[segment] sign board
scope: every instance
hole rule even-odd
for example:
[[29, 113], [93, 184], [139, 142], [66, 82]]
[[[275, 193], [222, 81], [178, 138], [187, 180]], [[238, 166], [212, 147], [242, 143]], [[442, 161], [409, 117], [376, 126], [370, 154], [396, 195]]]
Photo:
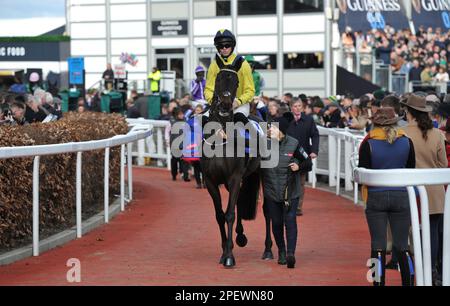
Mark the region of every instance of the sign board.
[[351, 27], [352, 31], [368, 31], [374, 29], [384, 29], [388, 25], [392, 26], [395, 30], [409, 29], [409, 25], [405, 9], [401, 0], [373, 0], [369, 1], [353, 0], [336, 0], [337, 6], [339, 9], [339, 19], [338, 23], [340, 32], [343, 33], [346, 27]]
[[117, 79], [126, 79], [126, 65], [124, 64], [119, 64], [114, 66], [114, 78]]
[[201, 47], [199, 48], [198, 49], [200, 54], [213, 54], [217, 53], [217, 49], [214, 47]]
[[188, 33], [188, 21], [186, 20], [165, 20], [161, 21], [153, 21], [152, 24], [152, 35], [155, 36], [174, 36], [187, 35]]
[[450, 1], [420, 0], [412, 0], [412, 19], [417, 30], [421, 26], [425, 27], [425, 31], [429, 26], [435, 29], [439, 27], [444, 31], [450, 30]]
[[70, 47], [70, 43], [68, 42], [58, 43], [60, 42], [0, 42], [0, 61], [13, 61], [15, 62], [20, 61], [24, 62], [31, 61], [64, 61], [67, 57], [70, 51], [66, 52], [64, 51], [62, 46], [66, 45]]
[[83, 85], [84, 83], [84, 58], [80, 57], [82, 58], [69, 58], [68, 60], [69, 74], [69, 84], [74, 85]]

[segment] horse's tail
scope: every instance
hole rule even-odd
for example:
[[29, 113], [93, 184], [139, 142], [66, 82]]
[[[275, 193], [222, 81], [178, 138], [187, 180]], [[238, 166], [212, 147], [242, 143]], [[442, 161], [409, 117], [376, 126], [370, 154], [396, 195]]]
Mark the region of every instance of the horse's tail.
[[256, 218], [257, 206], [259, 196], [260, 180], [260, 176], [259, 171], [255, 171], [255, 172], [243, 179], [239, 194], [237, 205], [238, 213], [243, 220], [253, 220]]

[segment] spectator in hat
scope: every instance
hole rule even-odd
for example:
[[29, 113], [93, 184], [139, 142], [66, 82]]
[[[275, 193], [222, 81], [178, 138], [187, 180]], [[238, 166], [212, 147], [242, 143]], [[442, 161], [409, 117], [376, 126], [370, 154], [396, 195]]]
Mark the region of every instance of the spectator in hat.
[[324, 122], [326, 127], [331, 128], [336, 128], [338, 127], [343, 128], [344, 126], [343, 121], [341, 115], [340, 105], [338, 104], [339, 103], [334, 101], [328, 104], [327, 110], [324, 113]]
[[[412, 268], [412, 261], [408, 251], [408, 239], [411, 222], [408, 195], [405, 187], [381, 187], [363, 186], [363, 197], [367, 204], [365, 212], [371, 238], [371, 257], [374, 261], [377, 272], [373, 284], [377, 286], [385, 286], [386, 253], [387, 243], [387, 231], [388, 221], [392, 230], [393, 242], [393, 249], [397, 256], [401, 273], [402, 285], [411, 287], [414, 283], [414, 277]], [[362, 142], [359, 153], [359, 167], [370, 169], [388, 169], [415, 168], [415, 152], [413, 143], [397, 125], [399, 118], [392, 107], [383, 107], [372, 118], [374, 128]]]
[[[312, 163], [310, 157], [305, 152], [299, 143], [295, 138], [288, 135], [288, 129], [291, 123], [292, 118], [286, 118], [293, 115], [288, 113], [287, 117], [279, 117], [273, 121], [279, 125], [272, 125], [268, 132], [270, 138], [270, 142], [279, 142], [279, 162], [277, 166], [273, 168], [262, 169], [262, 181], [265, 203], [272, 221], [272, 230], [279, 252], [278, 264], [285, 265], [289, 268], [294, 268], [296, 263], [295, 256], [297, 241], [297, 227], [296, 212], [303, 186], [300, 183], [300, 170], [310, 171], [312, 167]], [[284, 233], [284, 226], [286, 229], [286, 240]]]
[[[426, 104], [425, 98], [412, 94], [406, 102], [400, 102], [406, 106], [406, 113], [408, 125], [405, 129], [407, 134], [412, 140], [415, 148], [416, 168], [448, 168], [448, 162], [446, 154], [444, 137], [440, 131], [434, 127], [429, 114], [433, 109]], [[441, 277], [438, 272], [437, 262], [438, 256], [438, 250], [440, 249], [439, 232], [439, 226], [442, 222], [443, 218], [445, 193], [443, 185], [438, 186], [426, 186], [429, 204], [432, 267], [433, 271], [433, 284], [438, 285], [441, 281]]]
[[401, 107], [400, 100], [397, 96], [393, 95], [389, 95], [384, 98], [381, 102], [381, 107], [383, 108], [388, 107], [392, 107], [394, 110], [396, 114], [400, 119], [397, 123], [398, 127], [403, 127], [407, 125], [408, 124], [406, 120], [404, 119], [404, 115], [402, 112]]
[[39, 89], [40, 87], [40, 77], [38, 73], [36, 72], [32, 72], [29, 77], [29, 92], [31, 92], [31, 94], [34, 94], [35, 90]]

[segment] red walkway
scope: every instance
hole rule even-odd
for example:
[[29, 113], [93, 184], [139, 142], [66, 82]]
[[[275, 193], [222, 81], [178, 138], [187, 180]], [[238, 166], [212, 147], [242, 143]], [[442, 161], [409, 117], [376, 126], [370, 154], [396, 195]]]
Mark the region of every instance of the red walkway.
[[[290, 270], [274, 261], [264, 261], [260, 259], [263, 251], [265, 230], [262, 210], [258, 214], [256, 221], [245, 222], [244, 226], [249, 242], [246, 248], [235, 247], [236, 269], [227, 270], [217, 263], [221, 254], [219, 230], [216, 224], [212, 203], [206, 191], [194, 189], [194, 183], [172, 182], [169, 173], [163, 170], [135, 169], [135, 200], [125, 213], [119, 215], [110, 223], [63, 247], [48, 252], [37, 258], [27, 259], [5, 267], [0, 267], [0, 285], [66, 285], [67, 259], [76, 258], [81, 261], [82, 285], [277, 285], [367, 285], [365, 264], [370, 247], [367, 227], [362, 209], [354, 206], [351, 202], [326, 192], [309, 189], [306, 194], [305, 215], [299, 219], [299, 237], [296, 269]], [[399, 285], [399, 274], [395, 271], [388, 271], [388, 284]]]

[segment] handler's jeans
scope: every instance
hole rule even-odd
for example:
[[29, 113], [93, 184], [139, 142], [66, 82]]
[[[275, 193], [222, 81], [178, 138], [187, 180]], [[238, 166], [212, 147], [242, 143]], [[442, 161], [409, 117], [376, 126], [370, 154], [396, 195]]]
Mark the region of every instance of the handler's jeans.
[[288, 254], [294, 255], [296, 248], [298, 231], [297, 226], [297, 221], [296, 212], [299, 201], [299, 198], [292, 199], [288, 209], [284, 208], [285, 204], [280, 202], [276, 202], [266, 198], [266, 202], [267, 206], [272, 222], [272, 229], [275, 240], [278, 248], [280, 252], [286, 252], [286, 244], [284, 236], [284, 227], [286, 227], [287, 253]]
[[389, 221], [391, 228], [393, 239], [393, 247], [399, 251], [408, 251], [408, 241], [409, 229], [411, 225], [409, 202], [407, 191], [393, 191], [373, 192], [369, 191], [366, 211], [365, 211], [371, 237], [371, 246], [372, 250], [386, 250], [387, 246], [387, 226]]

